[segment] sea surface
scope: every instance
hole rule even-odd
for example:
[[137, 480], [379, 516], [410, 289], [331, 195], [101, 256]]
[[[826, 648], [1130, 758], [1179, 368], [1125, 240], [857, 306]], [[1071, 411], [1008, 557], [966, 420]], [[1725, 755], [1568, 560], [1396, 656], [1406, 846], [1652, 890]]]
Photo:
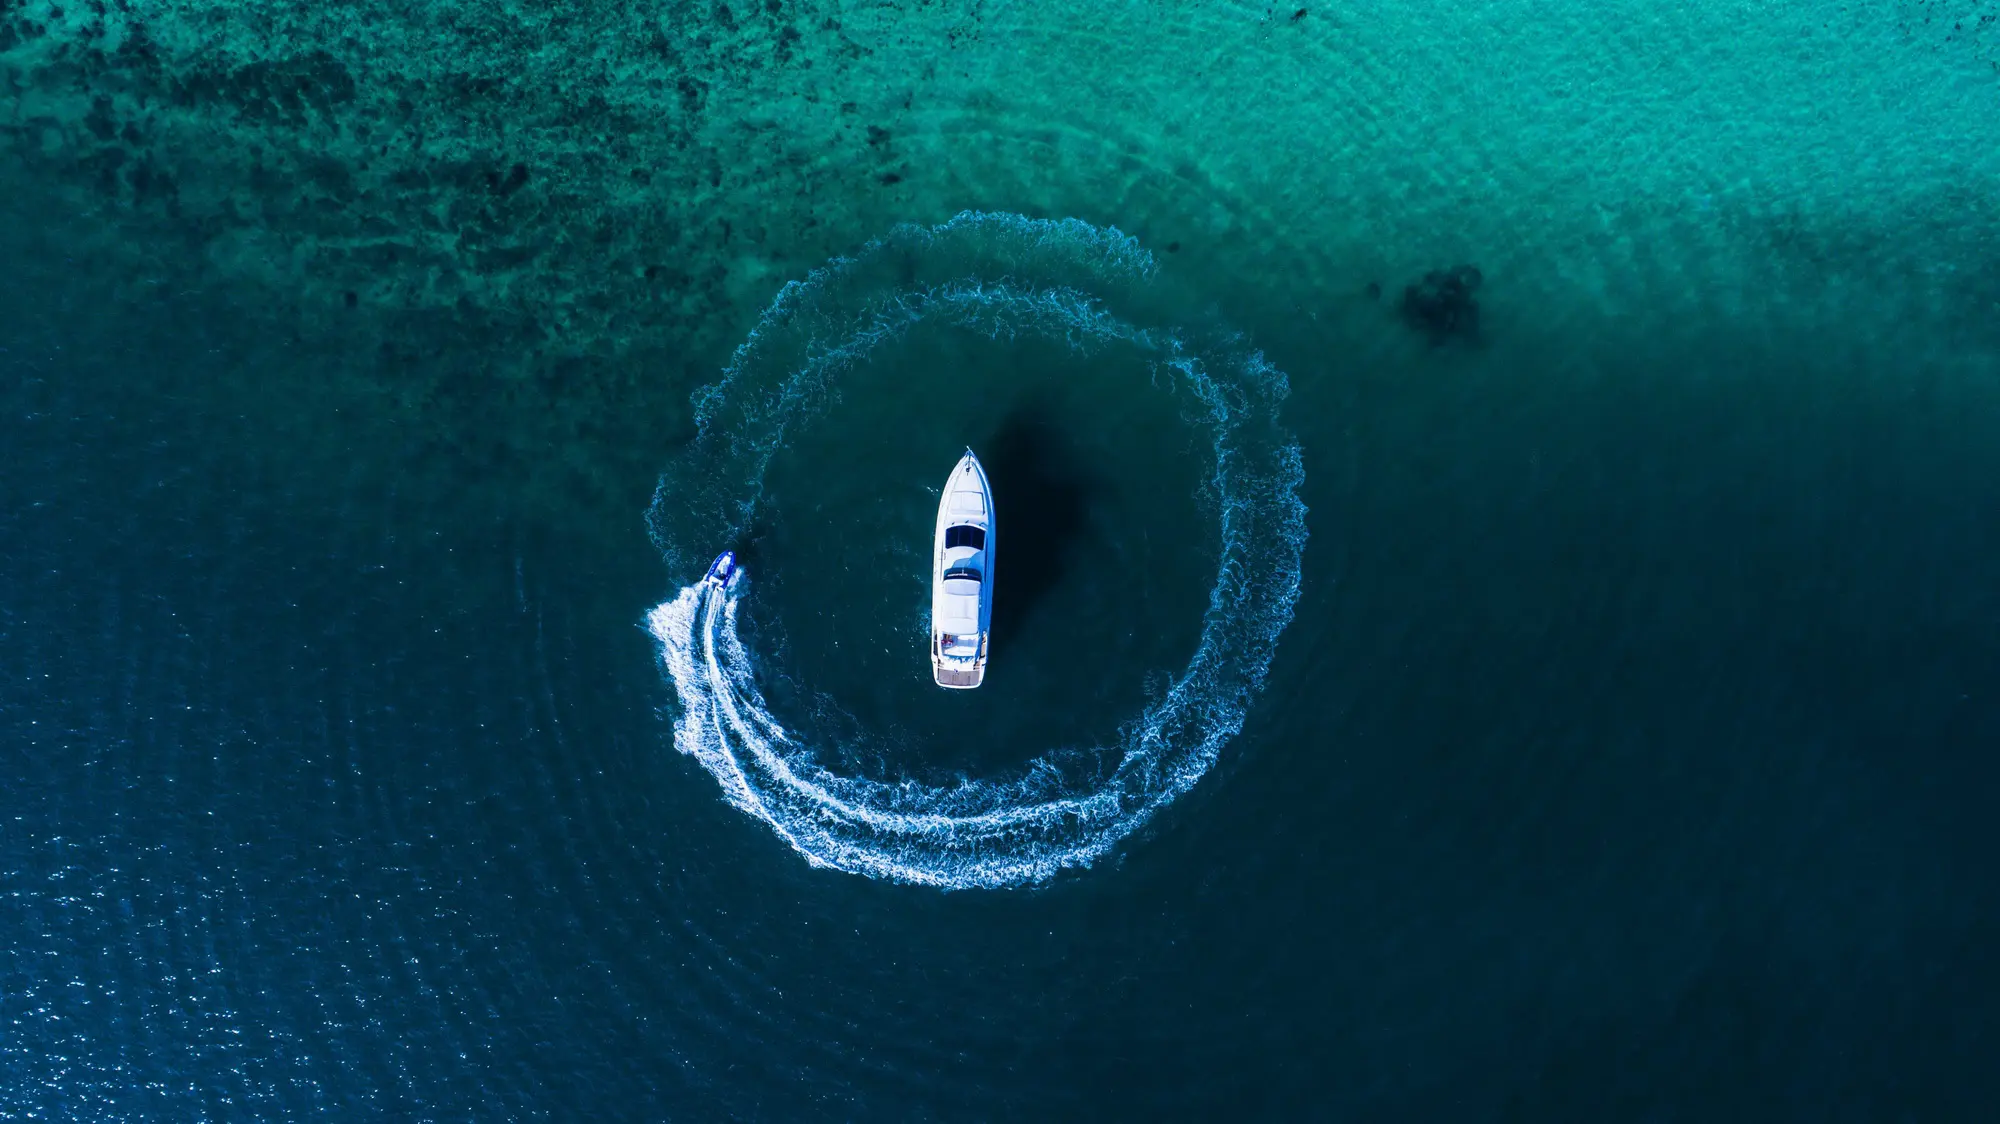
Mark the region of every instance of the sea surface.
[[[0, 0], [0, 1120], [704, 1120], [1985, 1121], [2000, 1087], [2000, 6], [1983, 0], [1321, 6], [1004, 0], [520, 3]], [[968, 445], [989, 467], [998, 521], [991, 676], [976, 693], [937, 691], [924, 661], [930, 524], [942, 479]], [[727, 590], [698, 583], [723, 548], [745, 563]]]

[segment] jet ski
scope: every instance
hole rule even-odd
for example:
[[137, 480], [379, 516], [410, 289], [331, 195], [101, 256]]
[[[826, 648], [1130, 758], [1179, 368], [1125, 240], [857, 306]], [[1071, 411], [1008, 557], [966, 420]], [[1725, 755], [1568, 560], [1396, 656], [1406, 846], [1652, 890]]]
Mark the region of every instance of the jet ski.
[[726, 588], [739, 571], [733, 551], [725, 550], [714, 559], [703, 580], [703, 584], [719, 589]]

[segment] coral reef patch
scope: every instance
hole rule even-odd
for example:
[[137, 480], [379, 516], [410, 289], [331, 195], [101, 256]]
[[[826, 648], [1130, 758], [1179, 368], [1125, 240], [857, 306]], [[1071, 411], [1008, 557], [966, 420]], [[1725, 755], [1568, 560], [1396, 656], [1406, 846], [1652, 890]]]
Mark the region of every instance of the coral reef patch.
[[1408, 326], [1426, 336], [1433, 345], [1481, 342], [1479, 307], [1475, 294], [1483, 282], [1482, 272], [1473, 265], [1460, 265], [1447, 270], [1432, 270], [1422, 280], [1405, 288], [1399, 314]]

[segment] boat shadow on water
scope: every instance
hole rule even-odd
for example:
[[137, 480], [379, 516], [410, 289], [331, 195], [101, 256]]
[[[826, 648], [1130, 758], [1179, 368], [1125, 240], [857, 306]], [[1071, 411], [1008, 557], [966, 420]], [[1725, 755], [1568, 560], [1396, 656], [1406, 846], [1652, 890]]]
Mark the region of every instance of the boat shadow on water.
[[1086, 506], [1093, 484], [1062, 431], [1043, 410], [1031, 405], [1012, 410], [980, 450], [992, 485], [998, 539], [995, 563], [991, 650], [996, 661], [1008, 649], [1038, 605], [1064, 579], [1084, 529]]

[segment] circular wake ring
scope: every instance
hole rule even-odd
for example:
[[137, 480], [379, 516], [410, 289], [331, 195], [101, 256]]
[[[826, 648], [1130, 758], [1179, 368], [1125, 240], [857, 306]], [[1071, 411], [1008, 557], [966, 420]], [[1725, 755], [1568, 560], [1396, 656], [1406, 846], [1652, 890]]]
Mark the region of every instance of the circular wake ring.
[[696, 393], [697, 438], [661, 482], [648, 518], [653, 539], [674, 571], [699, 574], [713, 552], [741, 538], [759, 507], [766, 467], [791, 430], [820, 413], [840, 374], [923, 321], [951, 324], [1001, 340], [1032, 334], [1084, 351], [1124, 345], [1146, 357], [1163, 392], [1185, 393], [1185, 417], [1211, 438], [1214, 461], [1203, 487], [1219, 516], [1219, 563], [1195, 654], [1162, 695], [1124, 725], [1115, 746], [1099, 748], [1110, 767], [1081, 778], [1059, 764], [1065, 747], [1053, 747], [1009, 780], [967, 778], [946, 787], [843, 775], [822, 765], [813, 730], [787, 730], [767, 708], [736, 621], [746, 583], [697, 581], [649, 613], [648, 622], [679, 699], [674, 743], [715, 776], [728, 802], [763, 821], [810, 863], [865, 875], [947, 888], [1017, 886], [1092, 862], [1195, 784], [1241, 726], [1296, 602], [1305, 532], [1301, 453], [1278, 419], [1285, 378], [1237, 336], [1185, 329], [1170, 318], [1153, 257], [1121, 232], [1084, 223], [967, 212], [936, 228], [900, 227], [850, 259], [838, 259], [782, 289], [718, 381]]

